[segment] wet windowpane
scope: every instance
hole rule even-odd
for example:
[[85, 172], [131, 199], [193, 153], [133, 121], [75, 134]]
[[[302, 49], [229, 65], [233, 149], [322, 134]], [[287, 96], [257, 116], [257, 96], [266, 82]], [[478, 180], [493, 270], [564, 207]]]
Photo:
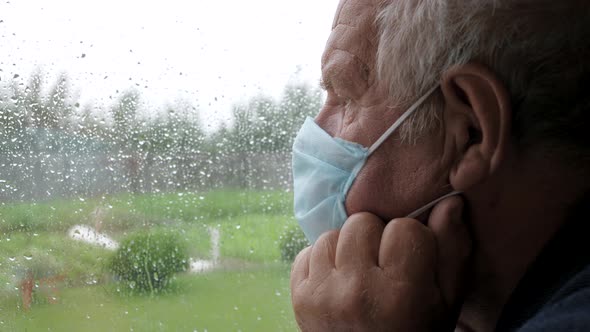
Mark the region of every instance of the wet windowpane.
[[293, 219], [290, 166], [292, 140], [306, 117], [316, 115], [324, 98], [319, 88], [319, 61], [338, 1], [163, 1], [0, 1], [0, 273], [0, 331], [296, 331], [290, 304], [289, 273], [293, 257], [307, 244]]

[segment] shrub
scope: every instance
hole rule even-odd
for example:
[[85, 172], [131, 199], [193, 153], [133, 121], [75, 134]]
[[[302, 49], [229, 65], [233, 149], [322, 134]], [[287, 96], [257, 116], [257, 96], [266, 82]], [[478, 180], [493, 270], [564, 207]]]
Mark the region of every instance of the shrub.
[[296, 226], [288, 226], [280, 237], [280, 244], [281, 260], [285, 262], [292, 262], [300, 251], [310, 245], [302, 231]]
[[175, 273], [186, 271], [189, 265], [189, 259], [186, 246], [175, 234], [163, 232], [139, 233], [130, 236], [124, 240], [109, 262], [109, 270], [116, 275], [131, 293], [160, 293], [167, 288]]

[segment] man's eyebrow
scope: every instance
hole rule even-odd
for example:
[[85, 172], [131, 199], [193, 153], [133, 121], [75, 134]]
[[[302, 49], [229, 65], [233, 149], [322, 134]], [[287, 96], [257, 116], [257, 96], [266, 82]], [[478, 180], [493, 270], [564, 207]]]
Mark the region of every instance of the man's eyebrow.
[[330, 78], [325, 76], [322, 76], [320, 79], [319, 83], [321, 88], [326, 91], [333, 88], [332, 82]]

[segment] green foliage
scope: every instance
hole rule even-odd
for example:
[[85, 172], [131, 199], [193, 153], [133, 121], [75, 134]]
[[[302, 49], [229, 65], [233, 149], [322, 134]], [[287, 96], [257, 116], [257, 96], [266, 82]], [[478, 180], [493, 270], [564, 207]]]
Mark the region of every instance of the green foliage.
[[268, 96], [262, 95], [253, 97], [244, 105], [233, 105], [233, 127], [230, 133], [231, 141], [229, 148], [234, 152], [287, 152], [291, 150], [294, 137], [307, 116], [313, 116], [319, 112], [322, 102], [321, 91], [306, 84], [291, 84], [286, 86], [281, 99], [277, 101]]
[[151, 233], [138, 233], [130, 236], [121, 243], [120, 247], [112, 257], [108, 265], [111, 272], [120, 278], [125, 287], [133, 293], [160, 293], [166, 290], [175, 273], [186, 271], [189, 265], [189, 260], [187, 248], [177, 235], [169, 232], [153, 232]]
[[286, 228], [280, 238], [280, 246], [281, 260], [285, 262], [293, 262], [298, 253], [303, 249], [310, 245], [302, 231], [296, 226], [291, 226]]
[[124, 143], [133, 136], [133, 131], [136, 125], [137, 117], [137, 113], [140, 101], [140, 93], [135, 90], [129, 90], [123, 93], [111, 111], [114, 123], [113, 129], [116, 137]]
[[[0, 236], [0, 252], [5, 260], [0, 266], [0, 286], [17, 285], [27, 272], [31, 272], [35, 278], [42, 278], [60, 275], [64, 275], [67, 283], [74, 286], [87, 285], [98, 283], [106, 260], [109, 256], [109, 251], [103, 248], [67, 239], [63, 233], [58, 233], [38, 230], [34, 232], [19, 232]], [[13, 288], [7, 288], [13, 292], [19, 292]], [[3, 296], [0, 290], [0, 298]]]

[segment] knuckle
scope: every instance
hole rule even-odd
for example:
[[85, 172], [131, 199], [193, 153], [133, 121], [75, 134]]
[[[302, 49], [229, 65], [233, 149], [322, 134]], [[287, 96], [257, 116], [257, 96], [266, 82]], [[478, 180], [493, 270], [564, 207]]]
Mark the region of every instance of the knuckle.
[[328, 253], [329, 257], [334, 257], [337, 245], [340, 231], [336, 230], [332, 230], [324, 233], [320, 236], [314, 245], [313, 244], [312, 249], [316, 254], [319, 252]]
[[315, 245], [313, 246], [331, 246], [336, 244], [339, 236], [340, 231], [338, 230], [331, 230], [321, 234], [319, 238], [317, 239]]
[[386, 227], [390, 229], [391, 232], [397, 233], [406, 237], [414, 238], [417, 240], [429, 240], [433, 239], [433, 235], [428, 228], [418, 221], [414, 219], [408, 218], [399, 218], [391, 221]]
[[391, 221], [386, 227], [386, 231], [393, 234], [393, 238], [404, 243], [411, 243], [413, 247], [425, 249], [430, 252], [434, 252], [436, 249], [436, 238], [432, 231], [427, 227], [416, 220], [409, 218], [399, 218]]
[[358, 227], [375, 230], [376, 229], [381, 231], [384, 227], [384, 222], [378, 217], [370, 213], [366, 212], [362, 212], [353, 214], [349, 217], [346, 223], [351, 227], [357, 228]]
[[374, 215], [366, 212], [358, 213], [352, 215], [348, 218], [341, 231], [341, 236], [348, 238], [372, 238], [383, 233], [385, 227], [385, 223], [381, 219]]
[[300, 251], [296, 256], [293, 262], [292, 266], [292, 270], [296, 265], [301, 264], [301, 261], [304, 261], [307, 254], [308, 256], [311, 249], [311, 246], [308, 246]]

